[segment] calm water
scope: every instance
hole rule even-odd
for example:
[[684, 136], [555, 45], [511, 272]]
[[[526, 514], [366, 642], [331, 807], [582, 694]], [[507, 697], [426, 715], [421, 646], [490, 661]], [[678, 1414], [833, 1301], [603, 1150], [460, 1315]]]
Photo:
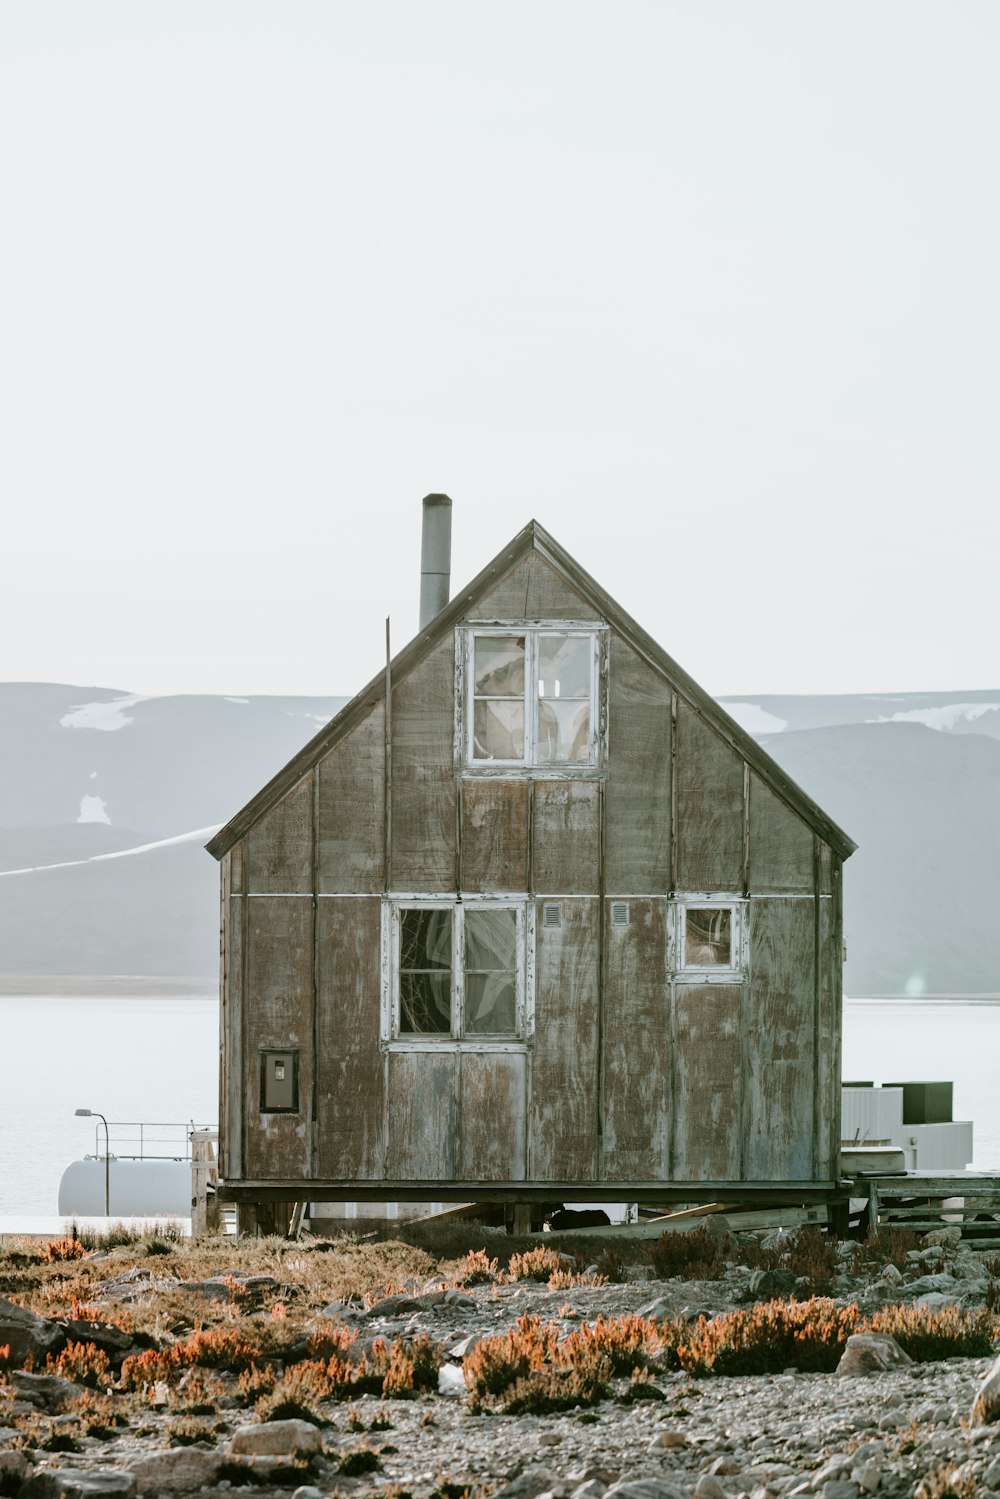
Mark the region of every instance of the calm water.
[[[73, 1117], [76, 1106], [100, 1109], [110, 1120], [215, 1121], [217, 1110], [218, 1023], [216, 998], [63, 998], [0, 996], [0, 1034], [5, 1077], [0, 1085], [0, 1217], [22, 1214], [55, 1214], [59, 1178], [68, 1163], [94, 1151], [94, 1121]], [[844, 1076], [875, 1081], [953, 1079], [955, 1117], [975, 1121], [975, 1165], [1000, 1170], [1000, 1002], [899, 1001], [848, 1001], [845, 1006]]]

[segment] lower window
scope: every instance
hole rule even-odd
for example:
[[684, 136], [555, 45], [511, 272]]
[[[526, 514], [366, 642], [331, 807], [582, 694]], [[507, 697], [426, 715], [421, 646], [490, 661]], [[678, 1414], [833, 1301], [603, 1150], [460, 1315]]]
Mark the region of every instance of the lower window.
[[519, 1039], [525, 1030], [525, 903], [454, 902], [394, 903], [391, 908], [391, 1038], [403, 1039], [477, 1040], [483, 1038]]

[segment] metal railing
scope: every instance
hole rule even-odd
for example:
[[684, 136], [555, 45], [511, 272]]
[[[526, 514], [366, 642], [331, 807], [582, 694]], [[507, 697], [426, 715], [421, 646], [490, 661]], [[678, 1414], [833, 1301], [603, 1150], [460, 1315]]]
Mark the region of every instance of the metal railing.
[[[108, 1154], [116, 1159], [137, 1160], [191, 1160], [191, 1131], [212, 1126], [200, 1126], [191, 1121], [183, 1123], [147, 1121], [112, 1121], [108, 1120]], [[95, 1159], [104, 1155], [103, 1125], [95, 1126]]]

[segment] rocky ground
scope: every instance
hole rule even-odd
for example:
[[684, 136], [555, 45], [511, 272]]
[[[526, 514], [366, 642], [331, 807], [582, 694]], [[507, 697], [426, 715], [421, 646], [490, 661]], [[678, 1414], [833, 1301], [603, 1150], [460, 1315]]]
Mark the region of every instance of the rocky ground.
[[[653, 1362], [643, 1399], [624, 1377], [597, 1404], [542, 1416], [473, 1410], [461, 1362], [483, 1338], [505, 1331], [527, 1312], [557, 1325], [561, 1334], [634, 1312], [659, 1322], [706, 1316], [809, 1290], [792, 1265], [759, 1269], [728, 1260], [716, 1279], [658, 1278], [640, 1243], [632, 1247], [637, 1263], [618, 1266], [621, 1283], [595, 1283], [595, 1269], [565, 1261], [556, 1286], [530, 1281], [461, 1285], [456, 1264], [409, 1245], [313, 1247], [269, 1242], [265, 1247], [151, 1252], [136, 1244], [65, 1263], [36, 1264], [27, 1256], [0, 1256], [0, 1344], [11, 1348], [0, 1398], [0, 1494], [46, 1499], [87, 1495], [173, 1494], [348, 1495], [457, 1499], [461, 1494], [560, 1499], [769, 1499], [802, 1493], [832, 1499], [917, 1495], [919, 1499], [962, 1499], [1000, 1489], [1000, 1424], [971, 1419], [972, 1406], [992, 1364], [991, 1356], [905, 1364], [864, 1374], [785, 1372], [696, 1379]], [[317, 1402], [312, 1419], [263, 1420], [232, 1369], [219, 1367], [127, 1390], [118, 1378], [123, 1358], [146, 1347], [167, 1348], [197, 1325], [282, 1332], [272, 1370], [306, 1356], [294, 1337], [339, 1326], [357, 1330], [356, 1353], [380, 1338], [406, 1346], [423, 1332], [440, 1348], [438, 1389], [404, 1399], [371, 1394]], [[864, 1262], [851, 1245], [842, 1245], [829, 1289], [838, 1304], [857, 1303], [861, 1314], [896, 1304], [975, 1310], [994, 1303], [993, 1260], [949, 1242], [896, 1254], [902, 1266]], [[95, 1391], [51, 1371], [68, 1338], [106, 1349], [111, 1367]], [[498, 1239], [486, 1242], [490, 1255], [504, 1248]]]

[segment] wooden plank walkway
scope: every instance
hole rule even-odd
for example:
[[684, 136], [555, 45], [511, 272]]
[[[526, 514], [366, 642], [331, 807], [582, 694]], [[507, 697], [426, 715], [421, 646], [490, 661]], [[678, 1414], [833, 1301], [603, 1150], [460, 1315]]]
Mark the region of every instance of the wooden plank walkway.
[[867, 1226], [905, 1226], [921, 1232], [956, 1224], [964, 1235], [986, 1243], [984, 1236], [994, 1235], [1000, 1245], [1000, 1173], [969, 1170], [947, 1172], [915, 1170], [904, 1173], [867, 1173], [854, 1178], [850, 1197], [867, 1200]]

